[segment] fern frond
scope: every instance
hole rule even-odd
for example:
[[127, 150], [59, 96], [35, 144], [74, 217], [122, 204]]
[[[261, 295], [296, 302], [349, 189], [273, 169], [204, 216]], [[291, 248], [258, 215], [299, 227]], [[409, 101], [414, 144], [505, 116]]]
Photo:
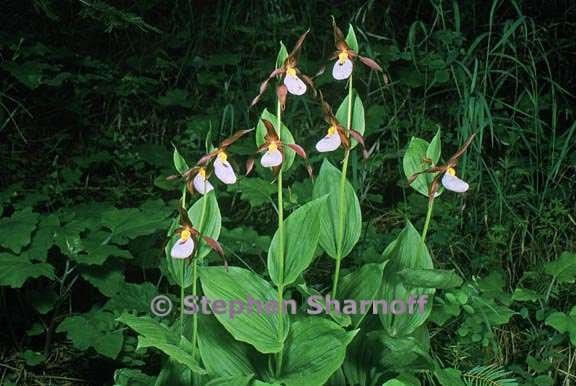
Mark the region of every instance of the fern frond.
[[506, 371], [502, 368], [495, 365], [489, 366], [478, 366], [462, 374], [462, 376], [467, 386], [519, 386], [515, 378], [510, 378], [510, 372]]

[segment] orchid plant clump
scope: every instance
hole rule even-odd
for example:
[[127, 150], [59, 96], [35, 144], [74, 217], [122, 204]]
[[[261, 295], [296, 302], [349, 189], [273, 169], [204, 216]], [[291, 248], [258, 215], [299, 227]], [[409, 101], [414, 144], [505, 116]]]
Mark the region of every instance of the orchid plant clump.
[[[404, 354], [402, 380], [411, 379], [422, 367], [421, 361], [430, 367], [432, 359], [427, 357], [426, 322], [432, 307], [426, 306], [423, 312], [410, 314], [381, 314], [328, 312], [325, 317], [308, 315], [302, 311], [296, 316], [288, 314], [279, 306], [287, 299], [328, 293], [334, 299], [404, 301], [417, 296], [432, 296], [437, 286], [429, 283], [455, 282], [454, 272], [435, 269], [425, 241], [432, 213], [432, 204], [441, 193], [440, 186], [459, 193], [467, 192], [470, 185], [455, 175], [455, 168], [474, 139], [473, 133], [457, 152], [441, 165], [440, 130], [430, 143], [414, 137], [404, 155], [403, 166], [409, 186], [429, 198], [428, 211], [423, 230], [419, 233], [409, 221], [398, 237], [386, 247], [378, 261], [362, 264], [360, 260], [351, 262], [345, 276], [341, 275], [342, 261], [351, 254], [360, 239], [363, 225], [360, 201], [347, 176], [351, 151], [360, 144], [365, 161], [369, 156], [364, 135], [366, 122], [363, 102], [353, 86], [357, 59], [377, 74], [384, 71], [373, 59], [361, 55], [354, 28], [350, 26], [346, 38], [333, 20], [333, 29], [336, 51], [329, 59], [334, 61], [331, 74], [336, 81], [347, 80], [347, 93], [336, 113], [310, 78], [298, 68], [298, 59], [309, 30], [299, 37], [290, 53], [281, 45], [276, 67], [262, 83], [250, 107], [258, 104], [271, 84], [276, 81], [276, 114], [264, 109], [255, 125], [256, 153], [262, 153], [259, 172], [275, 181], [277, 225], [268, 250], [266, 268], [268, 280], [250, 268], [209, 266], [205, 258], [213, 251], [223, 256], [225, 251], [218, 241], [222, 220], [214, 186], [210, 181], [212, 173], [225, 185], [235, 184], [239, 178], [229, 158], [229, 147], [255, 129], [238, 131], [208, 152], [193, 167], [189, 167], [178, 151], [174, 151], [174, 164], [184, 182], [179, 209], [179, 226], [173, 225], [173, 237], [166, 250], [165, 272], [180, 289], [179, 339], [169, 334], [170, 327], [149, 318], [124, 317], [122, 321], [142, 335], [145, 347], [155, 347], [171, 358], [167, 365], [186, 376], [193, 385], [281, 385], [293, 386], [379, 384], [392, 381], [397, 372], [387, 358]], [[296, 154], [303, 159], [309, 174], [313, 175], [307, 153], [296, 141], [283, 119], [288, 94], [302, 97], [308, 92], [320, 106], [321, 113], [329, 128], [314, 146], [319, 154], [342, 151], [340, 169], [325, 158], [315, 179], [310, 182], [313, 186], [311, 199], [285, 214], [285, 174], [292, 166]], [[192, 296], [203, 294], [209, 298], [231, 301], [256, 297], [278, 305], [275, 313], [247, 312], [236, 314], [192, 315], [191, 324], [184, 319], [185, 291], [190, 287]], [[308, 283], [304, 274], [316, 258], [323, 259], [323, 253], [334, 261], [330, 288], [320, 291], [318, 283]], [[187, 210], [187, 193], [202, 196]], [[255, 158], [250, 158], [246, 164], [246, 176], [255, 169]], [[359, 357], [368, 359], [358, 368]]]

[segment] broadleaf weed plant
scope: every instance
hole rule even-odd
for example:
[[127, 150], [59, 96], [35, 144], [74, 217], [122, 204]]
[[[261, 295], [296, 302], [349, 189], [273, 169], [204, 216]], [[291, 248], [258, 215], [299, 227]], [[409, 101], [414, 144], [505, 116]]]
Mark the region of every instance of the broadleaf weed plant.
[[[275, 115], [264, 109], [257, 120], [255, 129], [240, 130], [211, 149], [191, 168], [175, 147], [173, 161], [178, 174], [169, 178], [183, 180], [178, 216], [170, 230], [171, 239], [166, 248], [165, 272], [180, 289], [178, 335], [169, 327], [152, 318], [124, 314], [119, 320], [139, 333], [139, 347], [154, 347], [170, 357], [163, 371], [188, 371], [192, 385], [381, 385], [418, 385], [417, 375], [428, 377], [433, 373], [444, 384], [464, 384], [474, 373], [460, 374], [446, 370], [429, 355], [429, 337], [425, 323], [431, 312], [431, 297], [436, 289], [460, 286], [463, 281], [454, 272], [436, 269], [425, 242], [434, 202], [444, 189], [465, 193], [471, 185], [455, 175], [455, 167], [475, 138], [473, 133], [454, 154], [442, 164], [440, 129], [430, 143], [420, 138], [412, 138], [403, 159], [406, 184], [428, 198], [428, 208], [424, 228], [419, 233], [409, 221], [396, 239], [385, 248], [379, 261], [342, 271], [342, 261], [350, 255], [362, 235], [362, 215], [358, 196], [347, 177], [351, 151], [360, 147], [364, 161], [370, 157], [363, 135], [366, 127], [364, 104], [353, 86], [358, 62], [388, 79], [375, 60], [361, 55], [354, 28], [350, 25], [346, 38], [333, 19], [332, 25], [336, 50], [330, 57], [331, 75], [338, 82], [345, 81], [345, 96], [335, 114], [321, 90], [316, 89], [313, 78], [304, 74], [298, 66], [298, 58], [310, 31], [301, 34], [290, 53], [281, 43], [274, 71], [262, 82], [250, 108], [258, 106], [269, 87], [275, 82]], [[250, 267], [208, 265], [207, 258], [211, 252], [224, 256], [226, 247], [220, 245], [221, 217], [217, 199], [218, 187], [209, 182], [212, 173], [225, 185], [235, 184], [239, 178], [228, 158], [234, 143], [251, 132], [255, 133], [256, 154], [262, 153], [257, 166], [255, 156], [247, 159], [245, 178], [255, 170], [275, 182], [277, 226], [269, 247], [266, 264], [269, 282]], [[297, 143], [286, 123], [291, 121], [284, 114], [289, 96], [313, 99], [328, 127], [314, 147], [319, 154], [343, 150], [340, 169], [324, 159], [317, 176], [313, 171], [304, 148]], [[334, 260], [331, 287], [319, 302], [326, 315], [312, 315], [302, 304], [290, 313], [286, 304], [306, 295], [323, 296], [315, 283], [306, 283], [304, 275], [321, 251]], [[313, 184], [312, 200], [285, 214], [285, 174], [294, 164], [295, 156], [301, 157]], [[189, 319], [185, 313], [187, 294], [196, 300], [202, 295], [213, 300], [211, 316], [194, 311]], [[356, 307], [354, 301], [378, 302], [383, 309], [379, 313]], [[507, 375], [499, 370], [484, 369], [476, 371], [495, 381]], [[242, 309], [249, 298], [265, 303], [266, 312], [250, 303], [250, 313]], [[226, 312], [216, 312], [216, 299], [230, 307]], [[189, 195], [200, 197], [188, 208]], [[333, 305], [338, 299], [343, 301], [344, 307]]]

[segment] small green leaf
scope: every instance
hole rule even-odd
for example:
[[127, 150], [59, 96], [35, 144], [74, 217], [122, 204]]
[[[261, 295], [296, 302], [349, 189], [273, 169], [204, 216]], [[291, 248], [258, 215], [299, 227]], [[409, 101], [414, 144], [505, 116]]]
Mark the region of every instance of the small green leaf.
[[[433, 140], [433, 144], [429, 144], [427, 141], [413, 136], [403, 158], [403, 167], [405, 175], [408, 178], [414, 174], [425, 170], [431, 167], [438, 162], [440, 149], [439, 131]], [[416, 191], [427, 197], [429, 196], [429, 188], [435, 176], [433, 173], [425, 173], [420, 175], [419, 175], [411, 185]], [[426, 162], [429, 158], [433, 163]], [[440, 194], [441, 190], [438, 191]]]
[[179, 152], [175, 145], [173, 145], [174, 149], [173, 154], [173, 162], [174, 166], [178, 173], [182, 175], [185, 172], [189, 169], [189, 167], [186, 161]]
[[357, 53], [359, 52], [359, 47], [356, 35], [353, 27], [350, 23], [349, 27], [346, 38], [345, 37], [346, 42], [350, 48], [351, 49]]
[[276, 64], [275, 68], [279, 68], [283, 66], [285, 60], [288, 56], [288, 53], [286, 48], [283, 42], [280, 42], [280, 47], [279, 51], [277, 55]]
[[443, 289], [457, 287], [461, 286], [463, 281], [461, 277], [455, 274], [453, 270], [425, 269], [405, 269], [398, 272], [401, 280], [404, 285], [412, 287], [432, 288]]
[[556, 330], [561, 333], [568, 333], [571, 343], [576, 346], [576, 306], [574, 306], [568, 315], [562, 312], [555, 312], [549, 315], [546, 319], [545, 324], [552, 327]]
[[[365, 131], [365, 111], [363, 103], [356, 90], [353, 90], [353, 94], [352, 101], [353, 99], [352, 112], [352, 116], [351, 123], [352, 129], [358, 132], [363, 135]], [[348, 120], [348, 107], [349, 96], [347, 95], [340, 105], [335, 115], [337, 119], [344, 128], [348, 130], [347, 124]], [[352, 138], [351, 141], [351, 148], [353, 148], [357, 145], [357, 141]]]
[[286, 286], [292, 284], [304, 270], [306, 270], [313, 260], [320, 236], [320, 218], [327, 196], [323, 196], [312, 201], [302, 206], [289, 215], [284, 222], [284, 233], [283, 272], [280, 271], [280, 232], [276, 231], [271, 243], [268, 253], [268, 269], [271, 279], [277, 286], [282, 285]]
[[[341, 172], [328, 161], [325, 159], [322, 165], [317, 179], [314, 185], [313, 194], [314, 199], [328, 194], [327, 204], [324, 211], [321, 216], [321, 227], [320, 244], [326, 253], [333, 258], [337, 258], [337, 245], [339, 226], [339, 217], [340, 187]], [[351, 184], [347, 180], [345, 183], [345, 198], [344, 217], [345, 219], [343, 232], [342, 251], [342, 258], [346, 257], [352, 250], [360, 238], [362, 226], [362, 219], [359, 201]]]

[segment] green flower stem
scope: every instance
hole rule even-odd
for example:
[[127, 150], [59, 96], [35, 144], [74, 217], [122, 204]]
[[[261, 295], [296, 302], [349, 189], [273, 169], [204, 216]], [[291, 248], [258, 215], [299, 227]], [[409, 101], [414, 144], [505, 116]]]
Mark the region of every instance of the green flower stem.
[[[332, 294], [332, 298], [336, 298], [339, 280], [341, 262], [343, 253], [343, 243], [345, 220], [345, 210], [346, 206], [345, 193], [346, 179], [350, 149], [346, 149], [342, 166], [339, 190], [339, 210], [337, 242], [337, 249], [336, 264], [333, 282]], [[352, 73], [349, 78], [348, 89], [348, 100], [347, 125], [348, 137], [350, 137], [350, 131], [352, 128], [352, 114], [353, 92]]]
[[[195, 360], [197, 342], [198, 320], [198, 316], [195, 312], [192, 316], [193, 320], [192, 331], [192, 359]], [[204, 226], [207, 208], [207, 203], [208, 199], [206, 195], [210, 193], [206, 193], [203, 197], [202, 207], [200, 221], [198, 229], [201, 236], [204, 232]], [[192, 261], [192, 296], [197, 296], [197, 271], [198, 265], [197, 258], [193, 258]], [[199, 254], [201, 243], [201, 237], [197, 241], [196, 249], [193, 256], [195, 257]]]
[[428, 208], [425, 222], [423, 230], [421, 236], [423, 242], [425, 242], [425, 241], [429, 227], [430, 222], [433, 209], [434, 199], [433, 197], [428, 203]]
[[[279, 243], [279, 260], [280, 282], [278, 286], [278, 295], [277, 299], [278, 305], [278, 311], [281, 337], [283, 338], [284, 334], [283, 327], [283, 315], [282, 311], [283, 295], [284, 286], [283, 282], [284, 264], [284, 230], [283, 224], [284, 220], [283, 207], [283, 174], [282, 170], [283, 164], [281, 164], [277, 179], [277, 194], [278, 200], [277, 204], [278, 210], [278, 221]], [[281, 131], [282, 127], [281, 112], [281, 108], [280, 99], [277, 102], [277, 131], [279, 139], [281, 140]], [[278, 376], [282, 370], [283, 352], [283, 347], [278, 354], [276, 362], [276, 372]]]
[[[185, 296], [183, 283], [184, 285], [186, 267], [183, 261], [182, 264], [181, 280], [180, 293], [180, 333], [182, 337], [184, 333], [184, 296]], [[186, 210], [187, 189], [186, 185], [185, 185], [182, 192], [181, 205]]]

